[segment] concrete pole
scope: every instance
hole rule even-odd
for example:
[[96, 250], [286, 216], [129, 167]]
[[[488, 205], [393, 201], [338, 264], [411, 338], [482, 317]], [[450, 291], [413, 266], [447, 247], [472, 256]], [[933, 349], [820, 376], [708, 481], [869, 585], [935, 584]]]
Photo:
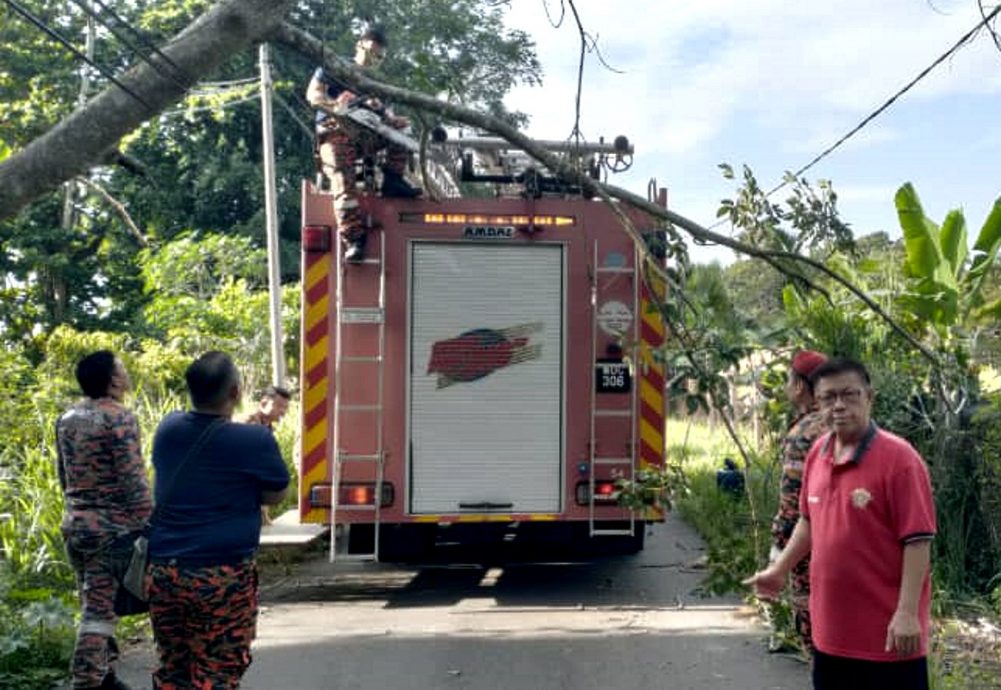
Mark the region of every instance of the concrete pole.
[[[61, 224], [64, 229], [70, 229], [75, 226], [77, 217], [75, 205], [78, 195], [78, 185], [76, 181], [70, 180], [64, 184], [64, 190], [63, 207]], [[94, 60], [96, 31], [93, 18], [88, 16], [84, 52], [90, 60]], [[81, 84], [77, 102], [77, 108], [81, 107], [86, 103], [90, 88], [90, 66], [83, 66], [81, 70]]]
[[260, 67], [260, 87], [262, 111], [262, 139], [265, 193], [266, 228], [269, 280], [271, 343], [273, 384], [277, 386], [285, 386], [286, 372], [283, 348], [283, 339], [281, 315], [280, 248], [278, 237], [278, 226], [271, 93], [272, 85], [268, 44], [264, 43], [259, 47]]

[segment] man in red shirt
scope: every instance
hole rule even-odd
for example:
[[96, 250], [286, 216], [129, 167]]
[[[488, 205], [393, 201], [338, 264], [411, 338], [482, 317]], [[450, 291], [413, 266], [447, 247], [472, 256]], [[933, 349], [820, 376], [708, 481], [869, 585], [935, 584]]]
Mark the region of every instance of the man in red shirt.
[[873, 394], [865, 366], [850, 359], [831, 359], [812, 374], [816, 398], [832, 431], [816, 442], [807, 457], [800, 502], [801, 517], [786, 548], [774, 563], [746, 580], [762, 598], [775, 598], [792, 568], [806, 555], [810, 554], [810, 604], [815, 649], [813, 680], [815, 690], [884, 690], [928, 690], [927, 657], [930, 610], [930, 547], [936, 526], [929, 474], [920, 456], [904, 439], [878, 428], [870, 419]]

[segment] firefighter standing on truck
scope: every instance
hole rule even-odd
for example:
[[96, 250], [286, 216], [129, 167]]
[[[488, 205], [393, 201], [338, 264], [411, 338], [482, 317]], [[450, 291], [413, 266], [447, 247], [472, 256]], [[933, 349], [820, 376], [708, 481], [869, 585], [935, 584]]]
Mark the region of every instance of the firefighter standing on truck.
[[[403, 176], [410, 154], [402, 147], [389, 142], [378, 134], [337, 115], [336, 111], [359, 107], [370, 109], [381, 116], [383, 123], [398, 130], [405, 130], [410, 124], [407, 118], [392, 115], [388, 108], [376, 98], [356, 94], [328, 74], [321, 65], [315, 72], [307, 90], [306, 100], [316, 109], [317, 142], [323, 172], [330, 181], [334, 197], [334, 208], [341, 238], [345, 245], [345, 261], [360, 262], [364, 255], [366, 232], [358, 207], [355, 166], [359, 155], [371, 154], [385, 148], [385, 159], [381, 192], [384, 197], [414, 198], [421, 194], [421, 190], [408, 184]], [[354, 64], [363, 69], [376, 67], [384, 59], [387, 43], [385, 35], [380, 29], [370, 28], [357, 40]]]

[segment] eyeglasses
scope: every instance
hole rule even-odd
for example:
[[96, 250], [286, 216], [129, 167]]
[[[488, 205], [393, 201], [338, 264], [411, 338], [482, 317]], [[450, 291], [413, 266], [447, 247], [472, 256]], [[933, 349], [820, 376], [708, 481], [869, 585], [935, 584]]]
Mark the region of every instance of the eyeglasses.
[[840, 391], [830, 391], [818, 396], [816, 401], [823, 407], [832, 407], [839, 399], [847, 405], [858, 403], [860, 400], [864, 391], [859, 388], [848, 388]]

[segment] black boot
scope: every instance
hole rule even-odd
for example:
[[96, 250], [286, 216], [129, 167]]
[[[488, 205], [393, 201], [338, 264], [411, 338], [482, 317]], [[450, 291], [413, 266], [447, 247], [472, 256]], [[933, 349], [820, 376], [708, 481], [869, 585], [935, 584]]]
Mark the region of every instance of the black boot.
[[422, 195], [423, 191], [419, 188], [411, 186], [400, 174], [392, 171], [384, 170], [383, 181], [381, 191], [383, 197], [402, 198], [416, 198]]
[[365, 235], [352, 240], [347, 240], [343, 257], [346, 262], [356, 264], [362, 262], [364, 258], [365, 242]]

